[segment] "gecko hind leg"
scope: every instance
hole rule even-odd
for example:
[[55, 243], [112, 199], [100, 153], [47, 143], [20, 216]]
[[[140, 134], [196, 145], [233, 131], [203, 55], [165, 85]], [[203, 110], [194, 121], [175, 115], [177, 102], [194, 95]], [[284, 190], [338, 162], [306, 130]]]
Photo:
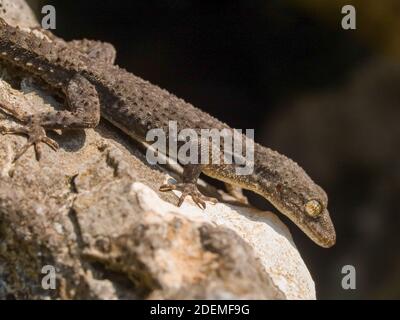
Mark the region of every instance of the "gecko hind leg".
[[4, 104], [1, 104], [0, 109], [5, 111], [17, 120], [23, 124], [23, 126], [13, 127], [5, 128], [7, 127], [0, 127], [0, 133], [4, 135], [9, 135], [13, 134], [20, 135], [24, 135], [28, 137], [28, 141], [16, 154], [13, 160], [13, 162], [17, 161], [29, 148], [29, 147], [34, 146], [35, 154], [38, 161], [41, 157], [41, 152], [40, 143], [44, 143], [56, 151], [59, 149], [59, 145], [53, 140], [46, 136], [46, 132], [41, 126], [35, 125], [34, 120], [33, 122], [34, 117], [28, 115], [27, 113], [11, 107]]
[[59, 150], [59, 145], [53, 140], [46, 136], [46, 131], [42, 128], [44, 127], [34, 125], [30, 127], [30, 126], [15, 128], [16, 127], [8, 128], [4, 128], [0, 131], [3, 135], [12, 134], [20, 134], [28, 136], [28, 140], [26, 144], [17, 152], [13, 160], [14, 163], [30, 148], [28, 147], [34, 146], [35, 153], [36, 155], [36, 159], [39, 161], [41, 157], [41, 150], [40, 143], [44, 143], [46, 144], [55, 151]]
[[65, 90], [66, 99], [70, 110], [44, 112], [27, 116], [24, 114], [5, 106], [0, 106], [0, 108], [5, 110], [20, 121], [24, 123], [24, 126], [17, 128], [0, 128], [0, 132], [4, 134], [21, 134], [29, 136], [26, 144], [17, 152], [13, 162], [17, 161], [31, 146], [34, 146], [37, 160], [40, 160], [41, 154], [40, 144], [45, 143], [55, 151], [59, 149], [58, 143], [46, 136], [46, 129], [80, 129], [96, 127], [100, 119], [100, 104], [96, 88], [85, 78], [77, 73], [69, 82]]
[[225, 186], [228, 194], [235, 198], [239, 203], [244, 204], [249, 204], [247, 197], [243, 194], [243, 189], [240, 187], [227, 183], [225, 183]]
[[202, 170], [201, 165], [187, 165], [184, 167], [183, 178], [183, 182], [176, 184], [166, 184], [161, 186], [159, 190], [162, 192], [168, 192], [173, 190], [177, 190], [182, 192], [178, 202], [178, 207], [180, 207], [184, 201], [187, 196], [191, 196], [193, 200], [203, 211], [206, 207], [206, 200], [216, 205], [217, 199], [203, 195], [198, 189], [196, 182]]

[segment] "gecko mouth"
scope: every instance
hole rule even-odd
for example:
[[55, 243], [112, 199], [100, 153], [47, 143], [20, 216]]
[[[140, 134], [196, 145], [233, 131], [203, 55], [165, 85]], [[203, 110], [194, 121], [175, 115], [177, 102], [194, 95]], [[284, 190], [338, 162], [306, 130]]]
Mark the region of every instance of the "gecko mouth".
[[336, 236], [334, 233], [332, 236], [324, 238], [322, 241], [321, 238], [317, 239], [313, 239], [313, 241], [317, 243], [320, 246], [324, 248], [330, 248], [335, 245], [336, 241]]
[[336, 244], [336, 233], [332, 222], [329, 215], [328, 211], [325, 209], [321, 216], [316, 219], [308, 218], [303, 222], [305, 223], [300, 224], [300, 228], [318, 245], [325, 248], [329, 248]]

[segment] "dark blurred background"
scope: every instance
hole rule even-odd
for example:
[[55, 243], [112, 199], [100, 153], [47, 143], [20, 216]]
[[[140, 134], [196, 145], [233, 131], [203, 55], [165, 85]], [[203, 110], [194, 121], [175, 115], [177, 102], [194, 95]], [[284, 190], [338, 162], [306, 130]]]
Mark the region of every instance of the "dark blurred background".
[[[236, 128], [255, 128], [257, 141], [293, 158], [327, 191], [330, 199], [329, 208], [337, 230], [337, 245], [330, 249], [319, 248], [298, 230], [293, 224], [282, 218], [292, 231], [296, 243], [316, 283], [317, 295], [319, 299], [400, 298], [400, 214], [398, 205], [400, 193], [400, 124], [400, 2], [396, 0], [312, 1], [307, 0], [219, 1], [212, 2], [180, 0], [136, 1], [111, 0], [95, 1], [36, 0], [31, 3], [39, 18], [41, 5], [52, 4], [57, 8], [57, 27], [56, 34], [68, 40], [86, 37], [111, 42], [118, 50], [117, 63], [137, 75], [164, 88], [224, 121]], [[346, 4], [353, 4], [357, 11], [357, 30], [342, 30], [341, 25], [341, 7]], [[357, 273], [357, 290], [343, 290], [341, 268], [348, 264], [355, 266]], [[260, 197], [251, 196], [252, 202], [260, 208], [270, 209], [269, 205]]]

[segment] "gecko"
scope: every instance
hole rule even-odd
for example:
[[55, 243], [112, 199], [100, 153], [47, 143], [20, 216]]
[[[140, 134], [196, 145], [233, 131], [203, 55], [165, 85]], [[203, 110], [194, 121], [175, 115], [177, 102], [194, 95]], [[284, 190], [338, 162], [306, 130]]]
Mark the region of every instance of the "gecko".
[[[0, 18], [0, 62], [23, 72], [36, 79], [64, 98], [66, 109], [37, 113], [29, 115], [4, 105], [0, 108], [18, 119], [23, 125], [17, 128], [2, 128], [2, 134], [22, 134], [27, 136], [27, 143], [16, 153], [14, 161], [18, 160], [30, 147], [34, 148], [38, 161], [41, 154], [41, 144], [45, 144], [55, 150], [59, 148], [58, 143], [46, 136], [46, 130], [61, 129], [77, 129], [96, 128], [101, 117], [134, 139], [143, 142], [149, 129], [161, 128], [167, 133], [169, 121], [176, 121], [178, 129], [189, 128], [199, 130], [203, 128], [230, 129], [229, 126], [165, 90], [142, 79], [114, 64], [116, 52], [111, 44], [87, 39], [81, 40], [66, 41], [45, 30], [38, 34], [37, 30], [24, 30], [10, 25]], [[191, 196], [194, 202], [202, 208], [209, 202], [216, 203], [216, 199], [205, 196], [198, 190], [197, 181], [201, 173], [226, 183], [228, 191], [240, 199], [240, 190], [245, 189], [259, 194], [297, 225], [308, 237], [321, 247], [330, 248], [336, 243], [336, 234], [328, 209], [328, 198], [324, 190], [312, 180], [304, 170], [295, 161], [271, 149], [254, 142], [254, 151], [253, 170], [250, 174], [237, 176], [234, 164], [220, 163], [183, 164], [182, 182], [161, 185], [159, 190], [165, 192], [178, 190], [182, 192], [178, 202], [179, 207], [187, 196]]]

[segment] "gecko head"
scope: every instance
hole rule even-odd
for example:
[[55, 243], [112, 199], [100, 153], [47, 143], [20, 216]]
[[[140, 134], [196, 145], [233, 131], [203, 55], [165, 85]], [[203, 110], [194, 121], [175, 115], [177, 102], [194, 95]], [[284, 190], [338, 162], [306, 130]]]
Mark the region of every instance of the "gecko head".
[[328, 248], [333, 246], [336, 241], [336, 233], [327, 208], [328, 204], [328, 198], [324, 190], [311, 180], [301, 167], [292, 162], [289, 166], [285, 166], [284, 171], [277, 172], [274, 178], [269, 171], [268, 175], [263, 174], [259, 174], [258, 189], [259, 193], [265, 197], [282, 213], [290, 219], [312, 240], [321, 247]]
[[336, 233], [327, 208], [327, 201], [317, 200], [314, 198], [304, 203], [303, 210], [295, 213], [295, 218], [292, 220], [298, 219], [298, 224], [302, 231], [308, 235], [313, 241], [322, 247], [329, 248], [333, 246], [336, 242]]

